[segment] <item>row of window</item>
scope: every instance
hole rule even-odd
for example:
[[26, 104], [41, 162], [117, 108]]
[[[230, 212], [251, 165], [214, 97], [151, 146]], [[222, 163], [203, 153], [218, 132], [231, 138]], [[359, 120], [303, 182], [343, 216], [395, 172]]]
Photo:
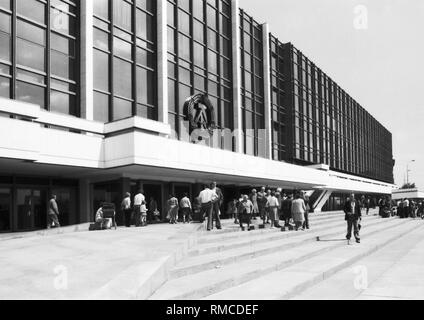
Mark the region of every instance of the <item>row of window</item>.
[[0, 5], [0, 96], [37, 104], [48, 110], [77, 116], [79, 111], [77, 107], [77, 101], [78, 87], [77, 83], [78, 39], [77, 16], [79, 1], [61, 0], [1, 0]]
[[286, 79], [285, 66], [284, 61], [285, 61], [283, 44], [274, 36], [270, 35], [270, 52], [271, 86], [272, 124], [272, 130], [273, 159], [277, 161], [289, 161], [287, 150], [288, 140], [287, 121], [289, 121], [288, 116], [287, 103], [284, 88], [284, 83]]
[[256, 22], [252, 17], [248, 15], [242, 10], [240, 10], [240, 17], [241, 57], [241, 86], [242, 98], [241, 96], [244, 146], [244, 152], [248, 155], [264, 157], [266, 156], [265, 114], [264, 93], [263, 38], [263, 30], [262, 25]]
[[309, 163], [324, 163], [330, 165], [333, 169], [352, 173], [393, 183], [393, 168], [392, 135], [343, 90], [299, 51], [290, 44], [283, 46], [287, 52], [283, 56], [285, 60], [286, 70], [292, 69], [284, 83], [283, 89], [293, 102], [293, 106], [291, 122], [294, 130], [294, 137], [293, 156], [297, 161]]
[[133, 1], [119, 0], [95, 0], [94, 5], [94, 112], [95, 120], [106, 122], [122, 119], [133, 116], [139, 116], [154, 120], [158, 119], [156, 79], [157, 62], [156, 53], [156, 0], [137, 0]]

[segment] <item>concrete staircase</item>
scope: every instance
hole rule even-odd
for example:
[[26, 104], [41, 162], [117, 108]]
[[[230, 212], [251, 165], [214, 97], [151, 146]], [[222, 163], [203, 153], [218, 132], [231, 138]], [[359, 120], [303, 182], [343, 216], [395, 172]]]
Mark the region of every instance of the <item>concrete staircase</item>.
[[[311, 286], [320, 282], [364, 257], [371, 254], [420, 226], [412, 220], [382, 219], [377, 216], [364, 217], [361, 235], [363, 240], [362, 244], [347, 245], [346, 236], [346, 225], [343, 214], [339, 212], [311, 215], [311, 230], [295, 232], [282, 232], [277, 229], [266, 229], [244, 232], [230, 222], [225, 223], [223, 230], [214, 233], [202, 233], [198, 238], [196, 246], [189, 251], [187, 256], [168, 273], [168, 281], [151, 296], [151, 300], [184, 300], [199, 299], [234, 300], [289, 299]], [[319, 236], [321, 241], [316, 241]]]

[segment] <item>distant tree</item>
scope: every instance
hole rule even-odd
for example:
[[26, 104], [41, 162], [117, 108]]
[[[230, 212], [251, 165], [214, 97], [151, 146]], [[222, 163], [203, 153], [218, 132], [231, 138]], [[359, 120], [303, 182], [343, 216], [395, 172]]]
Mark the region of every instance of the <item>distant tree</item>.
[[416, 189], [416, 184], [414, 183], [408, 183], [404, 184], [401, 188], [401, 190], [410, 189]]

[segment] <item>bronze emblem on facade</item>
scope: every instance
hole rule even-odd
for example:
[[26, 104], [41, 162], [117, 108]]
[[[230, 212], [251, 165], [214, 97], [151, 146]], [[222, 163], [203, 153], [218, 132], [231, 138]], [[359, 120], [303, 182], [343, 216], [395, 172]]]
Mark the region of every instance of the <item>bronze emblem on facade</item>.
[[215, 111], [213, 106], [206, 94], [197, 94], [192, 96], [186, 100], [184, 107], [186, 111], [190, 124], [190, 131], [197, 130], [208, 130], [211, 135], [216, 128], [215, 115]]

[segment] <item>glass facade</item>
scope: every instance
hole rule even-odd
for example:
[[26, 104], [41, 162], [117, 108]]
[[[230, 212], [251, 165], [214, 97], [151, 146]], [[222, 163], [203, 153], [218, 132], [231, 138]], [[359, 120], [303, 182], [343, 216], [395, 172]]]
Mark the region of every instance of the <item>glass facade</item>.
[[[182, 134], [188, 130], [183, 124], [187, 119], [186, 114], [187, 110], [183, 110], [186, 99], [195, 94], [202, 93], [206, 94], [214, 107], [217, 119], [215, 119], [218, 128], [233, 130], [232, 63], [232, 51], [231, 41], [232, 37], [231, 22], [231, 2], [227, 0], [168, 0], [167, 30], [168, 34], [168, 87], [169, 109], [169, 123], [180, 140], [187, 140], [189, 136]], [[221, 141], [219, 148], [233, 150], [232, 144]]]
[[241, 79], [243, 132], [245, 154], [253, 156], [266, 157], [265, 111], [264, 98], [264, 76], [263, 53], [263, 31], [262, 26], [249, 16], [242, 10], [240, 10], [241, 56], [241, 63], [242, 75]]
[[[240, 77], [243, 154], [265, 158], [267, 154], [265, 107], [265, 92], [271, 93], [272, 157], [274, 161], [286, 161], [301, 165], [316, 164], [327, 164], [334, 170], [393, 183], [392, 135], [316, 65], [290, 44], [282, 44], [274, 35], [269, 34], [270, 88], [264, 88], [264, 37], [263, 26], [242, 10], [236, 9], [240, 19]], [[50, 111], [76, 116], [80, 116], [79, 97], [80, 5], [78, 0], [0, 0], [0, 96], [37, 104]], [[230, 0], [166, 0], [167, 12], [167, 34], [168, 108], [169, 122], [179, 140], [189, 142], [188, 116], [184, 106], [187, 98], [200, 93], [206, 94], [214, 107], [217, 127], [228, 132], [234, 130], [233, 81], [233, 49], [232, 9]], [[136, 116], [158, 121], [158, 116], [157, 0], [93, 0], [94, 119], [105, 123]], [[218, 145], [214, 142], [214, 147], [234, 151], [234, 142], [219, 138]]]
[[294, 163], [303, 164], [326, 164], [335, 170], [382, 181], [393, 183], [393, 163], [392, 134], [386, 129], [330, 78], [305, 56], [290, 44], [284, 44], [284, 61], [286, 73], [286, 79], [282, 88], [291, 107], [291, 129], [293, 133], [292, 146], [288, 153]]
[[0, 0], [0, 96], [36, 104], [47, 110], [75, 116], [79, 116], [78, 97], [78, 41], [79, 35], [78, 20], [79, 0], [44, 0]]
[[153, 120], [158, 120], [157, 99], [157, 41], [156, 0], [137, 0], [133, 1], [117, 0], [94, 0], [94, 7], [94, 119], [103, 122], [110, 122], [134, 116], [138, 116]]

